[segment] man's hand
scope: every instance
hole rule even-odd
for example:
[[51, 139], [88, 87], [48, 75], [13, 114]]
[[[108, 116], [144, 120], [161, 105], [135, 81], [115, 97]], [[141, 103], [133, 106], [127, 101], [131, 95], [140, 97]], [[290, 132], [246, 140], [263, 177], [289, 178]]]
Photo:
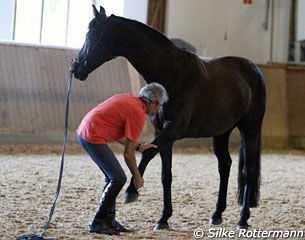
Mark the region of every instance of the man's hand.
[[146, 150], [152, 148], [157, 148], [158, 146], [153, 144], [147, 143], [143, 144], [140, 144], [139, 146], [139, 150], [138, 151], [142, 153]]
[[134, 177], [134, 186], [137, 190], [142, 187], [144, 186], [144, 179], [141, 177]]

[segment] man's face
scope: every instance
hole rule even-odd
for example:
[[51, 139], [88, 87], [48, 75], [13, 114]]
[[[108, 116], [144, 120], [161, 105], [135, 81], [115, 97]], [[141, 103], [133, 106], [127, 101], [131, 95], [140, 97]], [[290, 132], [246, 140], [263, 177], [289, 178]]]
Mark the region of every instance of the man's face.
[[158, 110], [159, 112], [159, 110], [161, 106], [161, 104], [160, 104], [156, 101], [152, 101], [151, 103], [147, 104], [147, 113], [148, 115], [156, 113]]

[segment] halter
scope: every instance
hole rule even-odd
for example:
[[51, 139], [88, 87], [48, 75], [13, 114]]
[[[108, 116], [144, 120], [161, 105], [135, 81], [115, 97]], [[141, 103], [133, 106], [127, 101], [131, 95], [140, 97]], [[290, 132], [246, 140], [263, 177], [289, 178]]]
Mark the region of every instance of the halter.
[[70, 65], [69, 72], [72, 73], [74, 72], [74, 67], [77, 62], [77, 64], [80, 63], [79, 61], [74, 58], [72, 58], [70, 62]]

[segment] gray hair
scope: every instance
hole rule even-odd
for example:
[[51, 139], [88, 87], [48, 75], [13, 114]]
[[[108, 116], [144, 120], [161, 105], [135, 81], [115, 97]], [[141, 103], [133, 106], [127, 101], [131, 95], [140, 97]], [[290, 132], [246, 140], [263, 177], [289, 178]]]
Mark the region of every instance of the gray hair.
[[144, 101], [148, 103], [155, 101], [159, 104], [161, 105], [168, 101], [168, 95], [166, 90], [161, 84], [154, 82], [151, 83], [146, 85], [140, 90], [139, 97]]

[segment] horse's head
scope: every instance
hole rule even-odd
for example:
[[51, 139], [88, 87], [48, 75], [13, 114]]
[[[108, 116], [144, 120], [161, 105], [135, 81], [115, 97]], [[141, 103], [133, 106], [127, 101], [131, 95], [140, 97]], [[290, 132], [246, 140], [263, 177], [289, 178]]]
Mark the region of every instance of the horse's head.
[[74, 75], [77, 79], [84, 80], [87, 78], [89, 73], [90, 73], [105, 62], [111, 60], [113, 57], [111, 51], [108, 38], [104, 32], [105, 25], [106, 19], [106, 14], [105, 9], [101, 6], [99, 12], [93, 4], [93, 9], [94, 17], [89, 24], [88, 31], [85, 41], [82, 47], [77, 56], [73, 61], [73, 65]]

